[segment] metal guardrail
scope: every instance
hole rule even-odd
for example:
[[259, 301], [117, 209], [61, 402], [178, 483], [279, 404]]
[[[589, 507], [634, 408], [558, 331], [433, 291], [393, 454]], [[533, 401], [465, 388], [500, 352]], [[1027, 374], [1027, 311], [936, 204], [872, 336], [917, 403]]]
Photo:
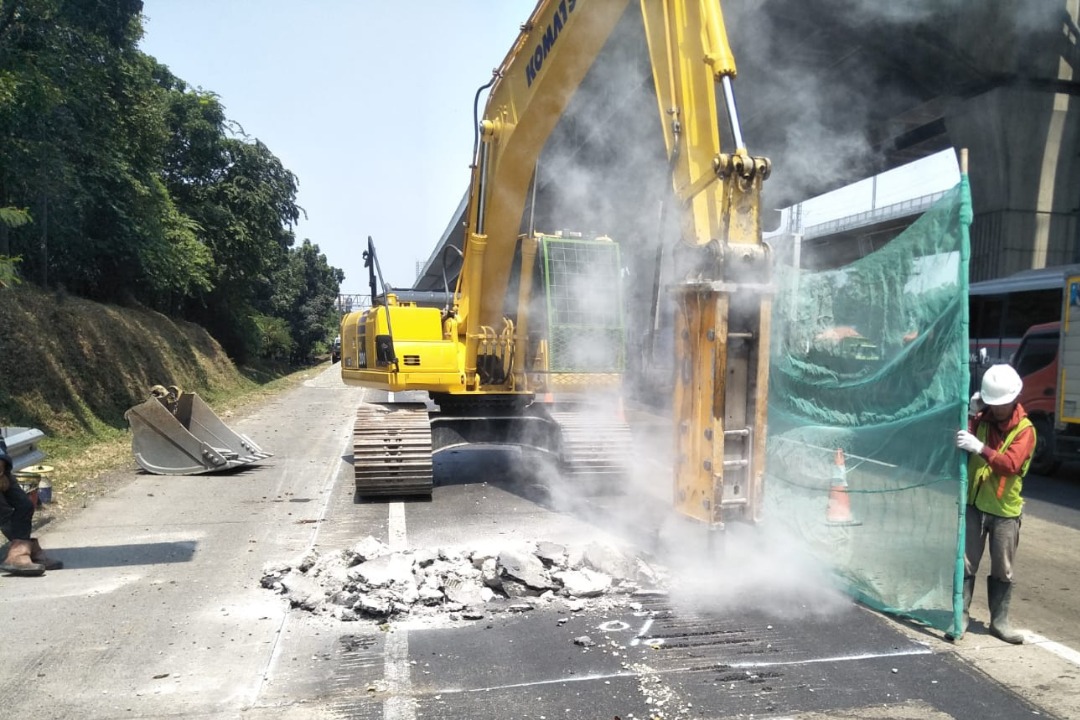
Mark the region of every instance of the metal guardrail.
[[37, 446], [37, 442], [46, 436], [43, 432], [35, 428], [15, 427], [1, 427], [0, 432], [0, 442], [6, 447], [6, 451], [13, 461], [13, 470], [18, 471], [26, 467], [37, 465], [45, 458], [45, 454]]
[[803, 238], [807, 239], [835, 234], [854, 229], [901, 217], [908, 217], [922, 214], [951, 190], [946, 190], [907, 200], [810, 226], [804, 230]]

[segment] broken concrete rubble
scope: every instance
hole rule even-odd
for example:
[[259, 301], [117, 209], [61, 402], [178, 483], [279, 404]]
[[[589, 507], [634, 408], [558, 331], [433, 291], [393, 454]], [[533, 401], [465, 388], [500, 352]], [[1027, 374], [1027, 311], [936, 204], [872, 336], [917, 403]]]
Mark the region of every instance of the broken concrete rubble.
[[560, 608], [573, 613], [586, 608], [586, 601], [628, 604], [633, 593], [657, 590], [664, 574], [644, 560], [613, 546], [594, 543], [581, 547], [569, 547], [552, 542], [518, 543], [498, 548], [427, 548], [394, 552], [387, 545], [370, 536], [343, 550], [325, 553], [310, 551], [294, 565], [278, 563], [265, 567], [261, 585], [284, 595], [294, 607], [344, 620], [372, 619], [382, 622], [397, 618], [451, 613], [453, 618], [478, 619], [493, 611], [521, 612], [549, 603], [560, 603]]

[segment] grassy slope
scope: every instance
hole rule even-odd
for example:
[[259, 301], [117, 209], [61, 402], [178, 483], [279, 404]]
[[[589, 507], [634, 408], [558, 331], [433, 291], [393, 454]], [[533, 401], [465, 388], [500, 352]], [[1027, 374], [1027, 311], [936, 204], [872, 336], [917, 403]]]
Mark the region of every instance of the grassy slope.
[[279, 391], [301, 377], [303, 372], [287, 375], [285, 371], [237, 369], [212, 337], [198, 325], [174, 320], [150, 310], [105, 305], [24, 286], [0, 290], [0, 426], [36, 426], [48, 435], [42, 445], [54, 470], [54, 487], [74, 500], [77, 486], [108, 470], [126, 464], [134, 465], [130, 450], [130, 434], [123, 412], [148, 398], [148, 389], [155, 384], [174, 385], [200, 394], [223, 419], [243, 405]]

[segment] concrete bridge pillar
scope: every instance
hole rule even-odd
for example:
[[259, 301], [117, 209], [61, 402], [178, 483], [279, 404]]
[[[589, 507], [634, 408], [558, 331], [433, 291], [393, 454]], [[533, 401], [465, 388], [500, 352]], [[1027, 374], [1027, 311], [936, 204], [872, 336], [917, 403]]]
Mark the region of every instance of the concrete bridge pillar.
[[1080, 262], [1080, 116], [1079, 99], [1064, 93], [1017, 87], [999, 87], [979, 96], [963, 101], [946, 119], [950, 141], [957, 147], [968, 147], [970, 155], [969, 171], [975, 216], [972, 232], [971, 281], [975, 281], [1007, 275], [1021, 270]]
[[944, 118], [951, 145], [970, 149], [969, 171], [975, 216], [972, 232], [971, 281], [1004, 276], [1022, 270], [1080, 262], [1080, 83], [1080, 31], [1077, 27], [1078, 0], [1027, 0], [1005, 13], [994, 3], [981, 4], [981, 12], [960, 28], [961, 35], [978, 33], [984, 40], [973, 37], [958, 37], [957, 56], [976, 51], [971, 62], [977, 62], [986, 78], [999, 78], [984, 92], [955, 100]]

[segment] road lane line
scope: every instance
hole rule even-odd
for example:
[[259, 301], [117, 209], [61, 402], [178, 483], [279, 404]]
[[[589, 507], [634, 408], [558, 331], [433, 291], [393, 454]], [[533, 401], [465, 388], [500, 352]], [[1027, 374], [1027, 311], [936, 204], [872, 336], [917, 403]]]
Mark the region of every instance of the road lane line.
[[384, 720], [415, 720], [416, 716], [415, 702], [411, 695], [411, 685], [408, 643], [408, 631], [401, 629], [394, 629], [387, 634], [384, 649], [384, 678], [387, 683], [390, 696], [385, 700], [383, 712]]
[[[252, 693], [248, 707], [255, 707], [261, 695], [273, 669], [277, 664], [282, 648], [282, 640], [290, 614], [287, 609], [283, 611], [281, 620], [274, 634], [270, 656]], [[322, 506], [317, 521], [312, 529], [305, 553], [309, 553], [315, 545], [319, 531], [327, 516], [339, 469], [338, 463], [332, 462], [328, 466], [326, 475], [320, 484], [320, 490]]]
[[653, 618], [649, 616], [630, 643], [631, 646], [637, 646], [641, 641], [644, 636], [646, 636], [653, 623]]
[[[789, 665], [804, 665], [827, 662], [847, 662], [883, 658], [933, 654], [933, 649], [928, 648], [882, 653], [873, 653], [773, 662], [750, 662], [725, 664], [725, 667], [744, 669]], [[589, 675], [577, 675], [527, 682], [476, 688], [445, 688], [438, 690], [436, 694], [450, 694], [487, 692], [547, 685], [629, 677], [636, 677], [640, 673], [632, 672], [615, 672]], [[693, 666], [674, 667], [651, 671], [658, 676], [676, 675], [698, 669]]]
[[751, 668], [764, 668], [777, 666], [802, 665], [868, 660], [884, 658], [913, 656], [933, 654], [933, 650], [928, 647], [918, 649], [879, 653], [867, 653], [793, 660], [787, 661], [763, 662], [759, 661], [747, 662], [737, 662], [728, 664], [729, 667], [742, 669]]
[[1080, 666], [1080, 652], [1060, 643], [1051, 640], [1038, 634], [1029, 632], [1025, 632], [1025, 643], [1036, 645], [1045, 650], [1075, 665]]
[[[337, 478], [340, 471], [340, 461], [336, 460], [330, 463], [327, 474], [320, 486], [321, 508], [311, 533], [305, 554], [311, 552], [315, 547], [319, 533], [327, 518], [331, 504], [334, 498], [334, 489], [336, 488]], [[354, 430], [351, 423], [343, 434], [347, 434], [346, 443], [352, 436]]]
[[[387, 633], [384, 648], [384, 678], [388, 686], [389, 696], [384, 704], [383, 711], [384, 720], [416, 720], [416, 708], [412, 693], [409, 658], [408, 631], [400, 626]], [[393, 553], [402, 553], [408, 549], [404, 502], [394, 502], [389, 504], [388, 517], [388, 545]], [[398, 555], [397, 560], [404, 563], [404, 558]]]
[[576, 675], [535, 681], [478, 688], [451, 688], [439, 690], [436, 694], [461, 694], [486, 692], [558, 684], [566, 684], [598, 680], [604, 680], [616, 678], [635, 677], [637, 673], [631, 672], [608, 673], [587, 675]]
[[389, 514], [388, 543], [392, 552], [403, 552], [408, 549], [404, 504], [403, 502], [394, 502], [389, 504]]

